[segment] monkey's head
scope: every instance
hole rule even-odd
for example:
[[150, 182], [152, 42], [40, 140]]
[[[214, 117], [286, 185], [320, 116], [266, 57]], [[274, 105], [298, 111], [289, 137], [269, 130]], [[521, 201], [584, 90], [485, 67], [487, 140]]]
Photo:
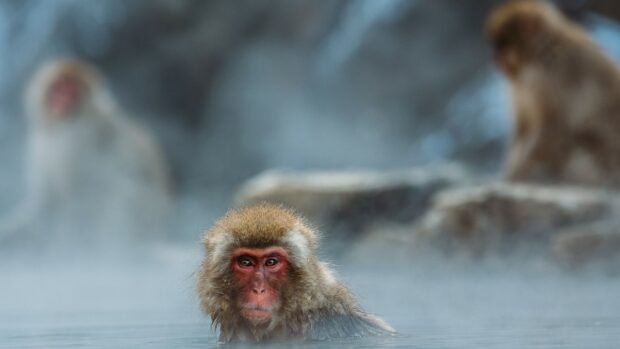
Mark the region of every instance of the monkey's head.
[[26, 98], [28, 112], [33, 120], [47, 124], [70, 120], [77, 116], [91, 102], [98, 79], [97, 73], [91, 68], [76, 60], [70, 59], [60, 59], [45, 65], [36, 73], [30, 84]]
[[522, 67], [538, 60], [551, 43], [549, 34], [555, 33], [558, 26], [564, 25], [565, 19], [552, 5], [544, 1], [532, 0], [512, 0], [494, 10], [489, 17], [486, 24], [486, 31], [492, 46], [496, 63], [509, 77], [514, 77]]
[[268, 204], [262, 204], [257, 206], [231, 211], [218, 221], [205, 237], [206, 256], [199, 277], [198, 287], [203, 309], [210, 314], [215, 324], [227, 328], [238, 328], [242, 325], [253, 330], [261, 329], [273, 329], [283, 322], [282, 316], [285, 311], [298, 307], [297, 301], [304, 302], [299, 295], [313, 294], [307, 290], [315, 286], [311, 283], [299, 282], [321, 274], [315, 255], [317, 238], [298, 216], [286, 209]]

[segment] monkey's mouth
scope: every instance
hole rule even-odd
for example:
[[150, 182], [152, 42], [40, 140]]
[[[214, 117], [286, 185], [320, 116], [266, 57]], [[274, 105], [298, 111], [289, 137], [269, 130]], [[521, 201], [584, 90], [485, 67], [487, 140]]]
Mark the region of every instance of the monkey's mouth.
[[272, 307], [262, 306], [264, 305], [250, 304], [242, 305], [240, 313], [246, 319], [256, 324], [270, 319], [272, 315]]

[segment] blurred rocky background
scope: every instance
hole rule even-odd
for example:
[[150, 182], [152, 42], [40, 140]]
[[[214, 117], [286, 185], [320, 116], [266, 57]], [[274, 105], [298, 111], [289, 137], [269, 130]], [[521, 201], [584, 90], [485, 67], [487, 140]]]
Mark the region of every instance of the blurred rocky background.
[[[492, 235], [527, 230], [522, 221], [533, 222], [537, 231], [574, 228], [603, 217], [608, 220], [613, 207], [606, 194], [592, 194], [596, 199], [570, 193], [496, 187], [468, 194], [445, 192], [437, 199], [435, 194], [449, 187], [462, 187], [491, 181], [500, 166], [511, 125], [508, 100], [502, 78], [493, 68], [482, 27], [484, 19], [497, 0], [456, 1], [370, 0], [132, 0], [83, 1], [79, 0], [2, 0], [0, 6], [0, 210], [5, 213], [23, 194], [22, 142], [26, 131], [21, 100], [25, 84], [38, 65], [55, 56], [76, 56], [99, 67], [119, 103], [138, 121], [150, 129], [162, 144], [173, 171], [177, 201], [177, 223], [174, 230], [181, 241], [196, 241], [200, 232], [231, 205], [269, 199], [293, 205], [325, 231], [341, 231], [346, 240], [368, 241], [371, 246], [383, 243], [388, 249], [400, 248], [404, 254], [412, 253], [414, 231], [426, 238], [448, 233], [462, 237], [483, 233], [484, 246], [505, 245]], [[613, 57], [620, 57], [620, 6], [613, 1], [558, 1], [569, 14], [582, 22]], [[576, 257], [571, 237], [557, 242], [547, 235], [544, 242], [570, 264]], [[463, 216], [463, 200], [471, 200], [484, 207]], [[278, 169], [244, 184], [250, 178], [270, 169]], [[594, 230], [606, 237], [610, 228]], [[484, 254], [480, 244], [471, 253]], [[437, 215], [450, 216], [437, 224]]]

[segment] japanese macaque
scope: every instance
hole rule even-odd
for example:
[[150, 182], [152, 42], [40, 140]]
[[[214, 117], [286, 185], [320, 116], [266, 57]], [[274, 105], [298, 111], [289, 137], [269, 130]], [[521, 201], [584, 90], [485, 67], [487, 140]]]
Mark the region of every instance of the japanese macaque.
[[198, 274], [198, 294], [203, 311], [212, 318], [214, 327], [220, 330], [220, 342], [242, 341], [257, 342], [291, 339], [296, 340], [318, 340], [388, 334], [393, 334], [394, 330], [382, 320], [364, 311], [343, 284], [336, 280], [327, 265], [317, 260], [315, 253], [317, 245], [317, 235], [294, 212], [267, 203], [231, 211], [222, 218], [204, 236], [206, 255]]
[[577, 24], [572, 23], [551, 5], [541, 1], [529, 0], [512, 0], [501, 6], [492, 13], [487, 22], [487, 31], [493, 46], [495, 61], [510, 83], [515, 116], [515, 129], [508, 157], [507, 174], [509, 180], [582, 184], [589, 185], [620, 185], [620, 76], [620, 72], [614, 64]]
[[78, 60], [62, 59], [47, 64], [35, 74], [28, 87], [25, 102], [28, 124], [26, 166], [26, 196], [22, 206], [6, 219], [2, 228], [6, 234], [24, 229], [37, 231], [51, 240], [58, 239], [54, 234], [71, 234], [79, 240], [113, 239], [130, 234], [153, 234], [148, 228], [165, 214], [170, 196], [168, 171], [161, 152], [154, 140], [147, 132], [132, 122], [119, 111], [95, 70]]

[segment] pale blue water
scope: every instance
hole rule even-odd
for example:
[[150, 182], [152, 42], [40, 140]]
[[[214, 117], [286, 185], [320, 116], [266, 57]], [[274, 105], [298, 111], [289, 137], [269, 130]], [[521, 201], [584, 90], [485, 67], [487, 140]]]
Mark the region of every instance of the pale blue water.
[[[461, 269], [434, 271], [432, 267], [415, 266], [398, 271], [372, 270], [356, 265], [348, 265], [337, 268], [364, 305], [371, 311], [381, 315], [401, 333], [399, 337], [351, 341], [299, 344], [295, 347], [325, 348], [620, 348], [620, 279], [601, 276], [571, 276], [553, 269], [518, 271], [510, 269], [465, 271]], [[172, 261], [168, 260], [128, 267], [120, 263], [110, 266], [98, 265], [82, 266], [44, 265], [24, 267], [18, 264], [3, 265], [0, 269], [0, 348], [207, 348], [216, 346], [216, 337], [211, 331], [209, 321], [199, 313], [193, 293], [193, 273], [199, 256], [191, 256]]]

